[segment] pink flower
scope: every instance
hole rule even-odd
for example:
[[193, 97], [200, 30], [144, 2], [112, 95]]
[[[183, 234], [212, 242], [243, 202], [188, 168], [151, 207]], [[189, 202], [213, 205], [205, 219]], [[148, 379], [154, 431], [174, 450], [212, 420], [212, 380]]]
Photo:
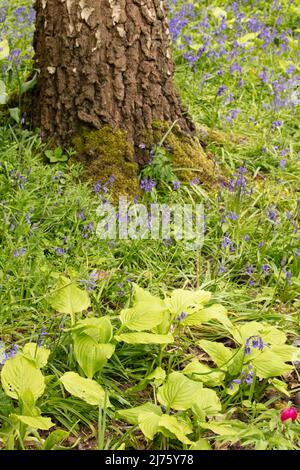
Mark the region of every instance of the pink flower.
[[294, 422], [297, 418], [298, 417], [298, 413], [296, 409], [293, 407], [289, 407], [291, 408], [286, 408], [281, 411], [280, 418], [282, 422], [284, 422], [290, 419]]

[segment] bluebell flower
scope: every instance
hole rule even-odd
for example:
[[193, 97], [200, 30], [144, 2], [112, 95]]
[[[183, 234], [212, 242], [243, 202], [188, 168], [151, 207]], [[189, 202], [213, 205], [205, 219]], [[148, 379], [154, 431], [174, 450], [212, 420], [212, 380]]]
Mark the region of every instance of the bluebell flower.
[[147, 193], [152, 191], [156, 185], [156, 181], [153, 179], [147, 177], [142, 180], [141, 181], [140, 185], [141, 189], [145, 191]]
[[269, 266], [270, 265], [264, 264], [262, 266], [262, 270], [266, 276], [267, 275], [269, 274]]
[[231, 252], [234, 251], [234, 247], [233, 243], [229, 237], [227, 233], [224, 236], [221, 246], [224, 250], [225, 249], [229, 247]]
[[187, 316], [188, 315], [184, 312], [180, 312], [182, 313], [176, 317], [176, 320], [179, 321], [184, 320]]
[[181, 183], [180, 181], [174, 181], [173, 184], [173, 190], [175, 191], [179, 189], [180, 189]]
[[79, 221], [80, 220], [84, 221], [85, 219], [85, 215], [83, 210], [81, 210], [77, 213], [77, 217]]
[[227, 90], [227, 86], [225, 86], [224, 84], [220, 86], [217, 92], [217, 96], [222, 96], [223, 93]]
[[47, 334], [45, 330], [44, 326], [42, 326], [41, 330], [38, 336], [38, 347], [41, 347], [43, 342], [43, 339], [46, 335], [47, 337]]

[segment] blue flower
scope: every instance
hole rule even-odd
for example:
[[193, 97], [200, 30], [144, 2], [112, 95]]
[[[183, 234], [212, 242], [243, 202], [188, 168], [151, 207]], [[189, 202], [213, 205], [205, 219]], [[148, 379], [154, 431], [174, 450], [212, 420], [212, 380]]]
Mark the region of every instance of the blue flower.
[[153, 179], [147, 177], [142, 180], [141, 181], [140, 185], [141, 189], [145, 191], [146, 193], [151, 192], [156, 185], [156, 181]]
[[180, 312], [182, 313], [176, 317], [176, 320], [179, 321], [184, 320], [187, 316], [188, 315], [184, 312]]
[[175, 191], [179, 189], [180, 189], [181, 183], [180, 181], [174, 181], [173, 184], [173, 190]]
[[249, 355], [251, 352], [251, 348], [260, 350], [261, 351], [263, 350], [265, 345], [261, 336], [259, 335], [255, 335], [248, 338], [247, 339], [245, 343], [244, 352], [245, 356]]
[[38, 347], [41, 347], [42, 346], [43, 338], [48, 335], [47, 334], [45, 330], [44, 326], [42, 326], [41, 330], [38, 336]]
[[217, 96], [221, 96], [227, 89], [228, 88], [224, 85], [221, 85], [218, 90], [217, 92]]

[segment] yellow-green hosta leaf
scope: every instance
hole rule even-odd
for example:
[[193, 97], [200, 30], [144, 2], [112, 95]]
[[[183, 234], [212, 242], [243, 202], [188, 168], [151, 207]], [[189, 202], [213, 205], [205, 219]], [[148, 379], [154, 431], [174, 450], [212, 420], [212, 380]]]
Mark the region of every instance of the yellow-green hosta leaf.
[[95, 373], [102, 369], [103, 367], [110, 358], [114, 352], [115, 348], [114, 344], [108, 343], [96, 343], [94, 339], [84, 333], [82, 333], [74, 338], [74, 351], [75, 357], [79, 364], [82, 369], [88, 378], [92, 379]]
[[166, 376], [166, 372], [161, 367], [157, 367], [153, 372], [146, 376], [144, 380], [149, 382], [150, 381], [154, 380], [156, 384], [156, 386], [160, 385], [165, 380]]
[[[105, 401], [105, 391], [96, 381], [82, 377], [78, 374], [74, 372], [66, 372], [60, 379], [66, 390], [72, 395], [83, 400], [87, 403], [91, 405], [104, 407]], [[109, 400], [107, 399], [106, 406], [111, 406]]]
[[226, 366], [226, 368], [228, 372], [231, 376], [234, 376], [239, 375], [243, 367], [243, 365], [245, 361], [244, 351], [244, 347], [243, 346], [241, 347], [233, 350], [232, 359], [233, 360], [230, 360]]
[[129, 333], [121, 334], [114, 337], [119, 342], [124, 342], [130, 344], [168, 344], [174, 342], [174, 337], [170, 334], [162, 335], [158, 334], [154, 334], [143, 332], [138, 332], [134, 333]]
[[152, 330], [152, 329], [160, 324], [163, 320], [163, 314], [166, 309], [164, 305], [152, 304], [146, 301], [144, 302], [140, 302], [135, 306], [129, 309], [125, 309], [121, 311], [120, 316], [121, 321], [124, 326], [131, 330], [138, 331]]
[[27, 359], [33, 362], [36, 367], [40, 369], [44, 367], [47, 364], [50, 353], [49, 349], [43, 347], [39, 347], [37, 343], [26, 343], [22, 350], [22, 355]]
[[153, 440], [154, 435], [159, 431], [159, 424], [161, 417], [161, 416], [153, 412], [144, 412], [139, 414], [138, 419], [138, 424], [141, 430], [147, 439], [152, 440]]
[[[259, 36], [260, 32], [250, 32], [237, 39], [238, 44], [241, 45], [245, 45], [248, 43], [251, 43]], [[252, 44], [248, 44], [250, 45]]]
[[156, 327], [152, 329], [152, 332], [154, 332], [158, 334], [168, 334], [168, 333], [170, 329], [171, 322], [171, 318], [173, 318], [173, 315], [167, 310], [166, 310], [163, 315], [163, 319], [161, 323]]
[[192, 441], [188, 438], [184, 432], [183, 426], [182, 425], [173, 414], [173, 416], [167, 415], [169, 414], [165, 414], [160, 417], [159, 422], [159, 426], [160, 428], [164, 428], [169, 432], [175, 435], [175, 436], [178, 440], [184, 444], [192, 444]]
[[19, 400], [19, 404], [21, 411], [22, 409], [22, 414], [26, 415], [27, 416], [38, 416], [40, 415], [40, 411], [38, 409], [35, 405], [35, 401], [36, 401], [31, 391], [27, 389], [20, 395]]
[[117, 417], [118, 417], [133, 425], [138, 425], [139, 420], [139, 416], [146, 413], [153, 413], [157, 415], [157, 416], [161, 416], [163, 414], [161, 408], [158, 406], [151, 403], [145, 403], [143, 405], [129, 409], [122, 410], [118, 410], [116, 413]]
[[155, 386], [156, 387], [160, 386], [164, 381], [166, 376], [166, 372], [160, 367], [157, 367], [153, 372], [144, 377], [139, 383], [128, 389], [127, 390], [128, 393], [134, 393], [142, 390], [146, 387], [149, 382], [154, 382]]
[[89, 308], [90, 304], [90, 300], [87, 292], [83, 290], [78, 287], [69, 279], [61, 275], [56, 287], [56, 291], [52, 295], [50, 300], [50, 304], [53, 309], [60, 313], [70, 314], [73, 325], [75, 322], [75, 314], [83, 311]]
[[202, 388], [199, 392], [198, 396], [196, 400], [193, 405], [193, 409], [194, 413], [202, 418], [203, 415], [208, 416], [206, 415], [211, 415], [219, 413], [221, 411], [222, 407], [220, 400], [218, 397], [217, 393], [213, 390], [206, 388]]
[[272, 349], [265, 348], [252, 362], [252, 364], [256, 371], [257, 376], [261, 379], [273, 377], [280, 376], [292, 370], [293, 370], [293, 366], [289, 364], [286, 364], [287, 358], [285, 348], [282, 352], [282, 356], [280, 353], [280, 348], [284, 348], [284, 346], [279, 346], [276, 348], [276, 352]]
[[281, 380], [274, 378], [273, 378], [269, 381], [273, 387], [288, 397], [290, 397], [290, 394], [288, 390], [288, 386], [287, 383]]
[[286, 362], [290, 362], [299, 360], [299, 358], [300, 348], [291, 345], [283, 344], [282, 345], [276, 344], [277, 345], [272, 345], [270, 349], [275, 355], [279, 357]]
[[235, 325], [232, 330], [232, 334], [235, 340], [240, 344], [244, 345], [249, 337], [257, 336], [261, 336], [264, 342], [271, 345], [275, 344], [280, 345], [286, 343], [286, 336], [284, 332], [271, 325], [266, 324], [253, 321], [254, 322], [248, 322], [244, 324], [240, 325]]
[[230, 348], [226, 347], [221, 343], [205, 340], [200, 340], [197, 344], [206, 352], [217, 365], [219, 367], [223, 369], [223, 370], [227, 370], [228, 365], [231, 358], [232, 358], [233, 354], [232, 350]]
[[150, 306], [154, 306], [154, 304], [156, 308], [162, 307], [164, 304], [163, 300], [156, 296], [153, 296], [151, 293], [144, 289], [138, 286], [137, 284], [133, 283], [134, 291], [134, 305], [137, 305], [141, 303], [149, 303]]
[[1, 80], [0, 81], [0, 105], [5, 105], [7, 103], [8, 97], [8, 96], [5, 83]]
[[200, 438], [189, 447], [189, 450], [212, 450], [212, 449], [209, 443], [206, 439], [202, 438]]
[[18, 399], [28, 390], [32, 393], [35, 401], [44, 393], [45, 385], [44, 377], [38, 368], [37, 368], [27, 359], [20, 354], [17, 354], [16, 356], [6, 361], [1, 372], [1, 380], [2, 386], [6, 394], [11, 398]]
[[174, 372], [169, 375], [165, 384], [158, 389], [157, 396], [158, 401], [169, 409], [178, 410], [186, 410], [192, 407], [193, 403], [196, 401], [200, 391], [202, 387], [202, 383], [192, 381], [186, 377], [182, 373]]
[[10, 53], [9, 44], [7, 40], [2, 40], [4, 41], [0, 41], [0, 62], [8, 57]]
[[62, 430], [63, 429], [56, 429], [49, 434], [46, 439], [43, 446], [43, 450], [50, 450], [54, 448], [68, 438], [70, 432]]
[[98, 318], [94, 317], [89, 317], [82, 320], [77, 321], [74, 327], [70, 329], [74, 336], [79, 336], [82, 332], [89, 336], [93, 339], [98, 343], [108, 343], [111, 341], [113, 334], [113, 330], [110, 318], [107, 316]]
[[214, 7], [210, 9], [214, 17], [218, 19], [227, 18], [227, 12], [223, 9], [219, 7]]
[[200, 423], [201, 428], [210, 430], [216, 434], [221, 436], [236, 437], [238, 441], [240, 431], [246, 430], [248, 426], [249, 425], [238, 420], [232, 420], [230, 422], [226, 421], [215, 422], [217, 421], [206, 423]]
[[187, 313], [187, 310], [192, 307], [203, 308], [204, 304], [208, 303], [211, 297], [211, 293], [200, 289], [192, 291], [184, 289], [177, 289], [172, 292], [171, 296], [165, 299], [165, 304], [175, 318], [183, 312]]
[[215, 370], [197, 360], [195, 360], [190, 363], [182, 370], [185, 375], [190, 375], [193, 380], [199, 381], [210, 386], [215, 386], [220, 385], [223, 381], [225, 377], [225, 373], [221, 372], [222, 371]]
[[19, 421], [29, 427], [34, 429], [47, 430], [48, 430], [56, 424], [52, 423], [51, 419], [47, 417], [38, 416], [34, 417], [22, 415], [12, 414], [10, 416], [11, 418]]
[[211, 306], [194, 312], [187, 312], [187, 317], [181, 321], [182, 325], [192, 326], [196, 326], [201, 324], [206, 323], [212, 320], [216, 320], [225, 326], [231, 328], [232, 324], [227, 316], [227, 312], [226, 308], [219, 304], [215, 304]]

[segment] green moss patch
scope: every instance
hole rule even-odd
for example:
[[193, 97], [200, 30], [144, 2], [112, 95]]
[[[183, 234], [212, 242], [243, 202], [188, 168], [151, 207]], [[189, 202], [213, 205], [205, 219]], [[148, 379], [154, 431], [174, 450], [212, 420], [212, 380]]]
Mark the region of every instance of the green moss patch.
[[112, 193], [117, 196], [122, 195], [126, 195], [130, 197], [134, 197], [140, 194], [139, 181], [138, 183], [139, 167], [134, 158], [134, 147], [128, 142], [126, 132], [119, 130], [114, 131], [108, 126], [104, 126], [101, 130], [89, 131], [85, 130], [73, 137], [73, 145], [77, 153], [77, 157], [84, 165], [86, 169], [85, 174], [94, 181], [100, 180], [104, 182], [114, 175], [114, 180]]
[[145, 144], [147, 148], [158, 145], [165, 136], [164, 145], [172, 157], [172, 165], [175, 173], [181, 181], [189, 181], [197, 177], [203, 185], [213, 185], [216, 181], [216, 169], [213, 161], [207, 156], [200, 143], [197, 139], [182, 132], [179, 126], [175, 125], [172, 130], [168, 133], [170, 127], [167, 122], [154, 121], [152, 125], [152, 130], [146, 133], [144, 137]]

